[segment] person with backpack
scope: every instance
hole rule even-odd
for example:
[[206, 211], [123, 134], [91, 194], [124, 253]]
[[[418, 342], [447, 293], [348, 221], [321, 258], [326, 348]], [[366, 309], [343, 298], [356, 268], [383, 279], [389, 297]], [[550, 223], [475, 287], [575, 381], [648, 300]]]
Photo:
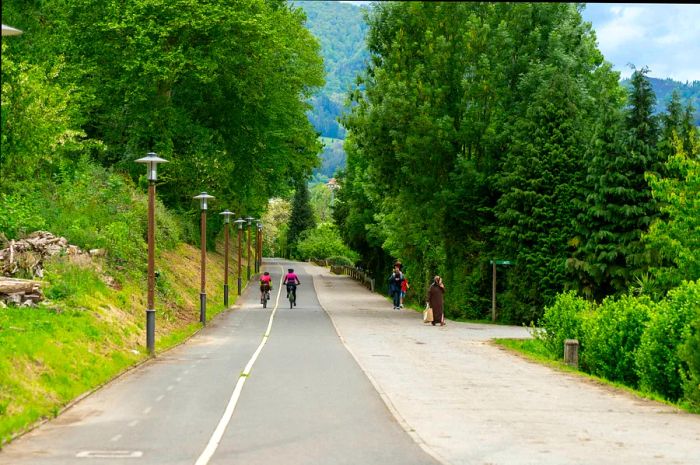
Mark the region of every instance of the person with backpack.
[[401, 285], [404, 279], [404, 276], [400, 269], [400, 267], [395, 265], [394, 270], [389, 277], [389, 287], [390, 293], [393, 299], [394, 310], [399, 310], [401, 303]]

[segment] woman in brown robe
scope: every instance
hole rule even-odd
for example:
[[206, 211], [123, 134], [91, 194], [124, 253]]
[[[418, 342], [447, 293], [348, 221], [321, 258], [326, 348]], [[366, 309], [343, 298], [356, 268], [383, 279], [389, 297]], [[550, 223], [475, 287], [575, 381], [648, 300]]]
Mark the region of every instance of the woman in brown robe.
[[433, 280], [433, 281], [428, 290], [427, 301], [432, 309], [433, 317], [432, 326], [436, 325], [438, 322], [441, 326], [445, 325], [444, 319], [443, 306], [445, 289], [441, 278], [436, 275]]

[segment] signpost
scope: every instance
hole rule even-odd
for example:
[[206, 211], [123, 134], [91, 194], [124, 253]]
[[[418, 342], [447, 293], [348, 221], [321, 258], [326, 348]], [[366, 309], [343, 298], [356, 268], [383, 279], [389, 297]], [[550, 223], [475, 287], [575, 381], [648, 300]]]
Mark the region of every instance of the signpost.
[[490, 264], [492, 264], [492, 321], [496, 322], [496, 292], [497, 280], [496, 265], [513, 265], [515, 262], [508, 260], [490, 260]]

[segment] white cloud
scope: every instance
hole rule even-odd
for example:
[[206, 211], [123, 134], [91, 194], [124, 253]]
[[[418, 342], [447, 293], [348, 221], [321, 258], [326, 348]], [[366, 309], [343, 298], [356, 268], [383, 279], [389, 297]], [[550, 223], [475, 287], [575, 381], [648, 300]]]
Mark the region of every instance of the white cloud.
[[596, 33], [600, 50], [604, 55], [625, 78], [632, 72], [626, 64], [631, 63], [637, 68], [648, 66], [650, 70], [650, 76], [662, 78], [670, 77], [682, 81], [700, 80], [700, 9], [700, 5], [646, 4], [597, 4], [588, 4], [583, 12], [584, 19], [591, 22]]

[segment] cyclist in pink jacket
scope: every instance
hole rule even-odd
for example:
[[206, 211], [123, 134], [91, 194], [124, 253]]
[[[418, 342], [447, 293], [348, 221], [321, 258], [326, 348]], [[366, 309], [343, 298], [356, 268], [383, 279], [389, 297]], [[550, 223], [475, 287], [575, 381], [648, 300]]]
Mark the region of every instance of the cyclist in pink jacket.
[[296, 306], [296, 286], [301, 284], [298, 276], [294, 273], [294, 269], [290, 268], [289, 267], [288, 271], [283, 280], [283, 284], [287, 285], [287, 296], [289, 297], [290, 292], [293, 293], [294, 299], [294, 306]]

